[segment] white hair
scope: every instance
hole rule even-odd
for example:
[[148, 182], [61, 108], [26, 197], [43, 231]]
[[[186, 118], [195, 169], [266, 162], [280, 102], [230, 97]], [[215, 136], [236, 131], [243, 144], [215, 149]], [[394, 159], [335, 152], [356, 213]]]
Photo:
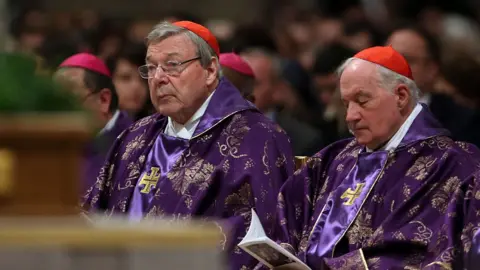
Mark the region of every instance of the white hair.
[[193, 43], [196, 47], [198, 57], [200, 57], [199, 61], [204, 68], [208, 67], [212, 62], [212, 57], [217, 58], [217, 71], [218, 69], [217, 77], [219, 78], [223, 76], [219, 62], [218, 57], [215, 52], [209, 44], [206, 41], [196, 34], [189, 30], [175, 25], [165, 21], [154, 26], [146, 38], [146, 45], [148, 46], [153, 43], [157, 43], [162, 41], [170, 37], [182, 34], [189, 38]]
[[[419, 99], [420, 90], [416, 84], [413, 80], [395, 72], [380, 65], [374, 63], [368, 62], [375, 65], [376, 65], [378, 71], [379, 79], [379, 83], [386, 89], [393, 92], [393, 90], [397, 85], [402, 84], [406, 85], [410, 92], [412, 106], [416, 105]], [[354, 61], [362, 61], [369, 62], [360, 58], [351, 57], [344, 62], [337, 70], [337, 75], [339, 79], [346, 67]]]

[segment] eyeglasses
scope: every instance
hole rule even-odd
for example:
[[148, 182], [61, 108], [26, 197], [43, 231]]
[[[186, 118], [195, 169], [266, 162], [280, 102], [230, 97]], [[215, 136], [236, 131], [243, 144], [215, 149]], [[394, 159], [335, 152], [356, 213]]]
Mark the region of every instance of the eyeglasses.
[[153, 78], [158, 70], [158, 67], [162, 69], [165, 74], [172, 76], [177, 76], [186, 68], [185, 64], [195, 61], [200, 59], [200, 57], [194, 57], [196, 58], [189, 59], [181, 62], [175, 61], [168, 61], [161, 65], [147, 64], [139, 67], [138, 70], [140, 74], [141, 77], [145, 79]]

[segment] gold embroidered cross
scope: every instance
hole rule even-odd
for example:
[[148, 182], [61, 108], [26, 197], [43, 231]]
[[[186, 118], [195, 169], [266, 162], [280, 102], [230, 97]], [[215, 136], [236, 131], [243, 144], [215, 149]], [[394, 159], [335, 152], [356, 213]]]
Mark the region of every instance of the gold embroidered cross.
[[150, 174], [145, 173], [141, 179], [139, 184], [143, 184], [145, 185], [143, 189], [142, 188], [141, 193], [145, 193], [148, 194], [151, 190], [151, 188], [155, 187], [160, 177], [159, 168], [157, 167], [151, 167], [151, 171]]
[[342, 194], [341, 199], [343, 199], [347, 198], [348, 200], [344, 202], [344, 205], [353, 205], [354, 201], [361, 195], [362, 190], [365, 185], [365, 183], [357, 183], [354, 191], [353, 189], [349, 188]]

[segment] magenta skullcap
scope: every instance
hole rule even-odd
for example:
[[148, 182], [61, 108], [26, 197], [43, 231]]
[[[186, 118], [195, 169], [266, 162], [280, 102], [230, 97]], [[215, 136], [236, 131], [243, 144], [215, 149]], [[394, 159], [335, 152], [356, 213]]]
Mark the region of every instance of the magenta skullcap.
[[112, 77], [110, 71], [104, 62], [104, 61], [92, 54], [86, 53], [78, 53], [68, 58], [61, 63], [58, 67], [74, 67], [81, 68], [92, 71], [108, 77]]

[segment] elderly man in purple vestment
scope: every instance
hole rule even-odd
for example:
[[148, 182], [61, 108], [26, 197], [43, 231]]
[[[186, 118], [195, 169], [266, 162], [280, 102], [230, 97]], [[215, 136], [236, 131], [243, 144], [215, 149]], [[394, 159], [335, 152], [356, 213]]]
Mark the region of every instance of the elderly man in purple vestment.
[[256, 107], [242, 97], [241, 92], [222, 76], [218, 59], [219, 47], [216, 38], [203, 26], [186, 21], [171, 24], [166, 22], [155, 26], [146, 39], [147, 49], [146, 65], [138, 69], [142, 76], [148, 79], [151, 99], [158, 113], [138, 121], [120, 135], [110, 152], [105, 165], [96, 182], [84, 196], [83, 206], [86, 211], [125, 215], [133, 221], [151, 217], [182, 218], [198, 217], [222, 220], [230, 230], [224, 248], [229, 252], [231, 269], [240, 269], [256, 262], [236, 247], [240, 237], [244, 235], [249, 222], [251, 208], [256, 208], [268, 228], [270, 223], [273, 229], [276, 200], [281, 185], [294, 173], [293, 157], [288, 136], [278, 126], [258, 111]]
[[118, 110], [118, 98], [112, 80], [110, 72], [106, 65], [102, 60], [95, 56], [87, 53], [81, 53], [71, 56], [62, 62], [54, 76], [62, 83], [66, 83], [68, 89], [74, 91], [82, 99], [84, 107], [91, 112], [95, 119], [100, 131], [87, 146], [85, 150], [85, 160], [82, 186], [84, 190], [92, 186], [105, 161], [108, 151], [119, 134], [131, 125], [132, 121], [126, 112], [122, 112]]
[[[342, 65], [339, 70], [339, 90], [346, 109], [346, 120], [354, 138], [333, 143], [309, 159], [304, 167], [296, 172], [283, 186], [279, 195], [278, 208], [278, 228], [274, 234], [276, 240], [305, 262], [313, 269], [458, 269], [471, 244], [472, 234], [479, 225], [480, 194], [475, 180], [480, 162], [480, 151], [471, 144], [453, 141], [447, 130], [443, 129], [424, 105], [418, 103], [418, 89], [413, 79], [407, 61], [391, 47], [373, 47], [361, 51]], [[284, 266], [279, 269], [295, 269]]]

